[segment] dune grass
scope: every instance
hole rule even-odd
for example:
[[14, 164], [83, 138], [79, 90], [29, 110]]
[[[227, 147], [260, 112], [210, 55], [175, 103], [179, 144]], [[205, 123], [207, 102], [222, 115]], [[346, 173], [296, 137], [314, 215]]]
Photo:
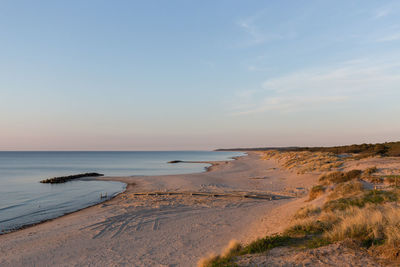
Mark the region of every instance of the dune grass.
[[340, 167], [341, 167], [346, 158], [342, 158], [332, 153], [326, 152], [314, 152], [314, 153], [306, 151], [302, 152], [284, 152], [273, 150], [264, 152], [263, 159], [274, 159], [278, 161], [281, 166], [289, 170], [293, 170], [300, 174], [308, 173], [315, 171], [331, 171]]
[[[335, 172], [324, 175], [319, 179], [322, 184], [314, 186], [310, 191], [309, 200], [317, 198], [327, 190], [326, 184], [330, 186], [330, 190], [326, 200], [322, 206], [308, 205], [300, 209], [295, 213], [289, 226], [279, 235], [268, 236], [257, 240], [245, 246], [230, 244], [227, 251], [221, 255], [209, 257], [199, 266], [210, 267], [235, 266], [235, 257], [248, 254], [261, 253], [280, 246], [294, 246], [302, 248], [315, 248], [328, 245], [339, 241], [352, 240], [361, 246], [367, 248], [372, 255], [382, 258], [400, 260], [400, 190], [396, 186], [383, 190], [371, 190], [365, 189], [359, 179], [364, 174], [371, 175], [378, 170], [375, 166], [364, 171], [354, 170], [347, 172]], [[389, 176], [397, 180], [400, 176]]]
[[346, 172], [342, 172], [338, 171], [326, 174], [320, 177], [319, 181], [323, 184], [336, 184], [346, 182], [355, 179], [361, 178], [362, 172], [361, 170], [353, 170]]
[[329, 200], [333, 200], [346, 197], [358, 195], [364, 191], [363, 186], [361, 182], [352, 180], [347, 182], [336, 185], [327, 198]]
[[301, 208], [294, 214], [293, 218], [296, 219], [302, 219], [307, 218], [311, 216], [320, 214], [321, 212], [321, 208], [314, 205], [308, 205], [306, 206]]
[[400, 183], [400, 175], [387, 175], [381, 178], [385, 179], [383, 180], [390, 184], [396, 186], [394, 187], [399, 187]]
[[364, 171], [365, 174], [367, 175], [371, 175], [377, 172], [378, 170], [376, 166], [375, 166], [368, 168], [365, 170]]
[[382, 246], [391, 251], [396, 251], [397, 254], [391, 255], [384, 255], [390, 258], [399, 254], [400, 250], [400, 206], [396, 203], [388, 203], [381, 205], [369, 205], [364, 208], [354, 208], [341, 218], [341, 222], [334, 226], [332, 230], [328, 231], [324, 234], [324, 237], [331, 242], [339, 241], [348, 238], [354, 239], [360, 241], [363, 246], [367, 247], [378, 246]]
[[201, 259], [198, 264], [198, 267], [226, 267], [237, 266], [234, 262], [234, 258], [241, 255], [251, 254], [264, 252], [276, 247], [289, 245], [296, 241], [289, 236], [283, 235], [274, 235], [272, 236], [268, 236], [264, 238], [256, 240], [245, 246], [241, 246], [237, 241], [231, 241], [229, 245], [221, 255], [211, 255], [207, 258]]
[[352, 207], [357, 207], [361, 208], [368, 204], [380, 204], [397, 201], [399, 198], [399, 194], [393, 191], [375, 190], [366, 190], [360, 195], [349, 197], [345, 197], [333, 200], [328, 201], [324, 204], [322, 208], [324, 211], [328, 211], [345, 210]]
[[315, 199], [321, 195], [325, 192], [325, 187], [321, 185], [317, 185], [312, 187], [309, 193], [309, 197], [308, 201], [311, 201]]

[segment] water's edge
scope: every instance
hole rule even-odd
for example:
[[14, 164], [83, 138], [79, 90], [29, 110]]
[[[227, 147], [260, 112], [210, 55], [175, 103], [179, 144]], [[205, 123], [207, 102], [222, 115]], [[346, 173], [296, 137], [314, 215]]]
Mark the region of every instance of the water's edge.
[[[125, 192], [127, 188], [127, 184], [123, 182], [119, 182], [123, 184], [124, 184], [123, 189], [122, 191], [114, 193], [111, 197], [108, 198], [92, 204], [90, 204], [79, 209], [64, 213], [58, 216], [51, 218], [46, 219], [33, 223], [28, 224], [13, 228], [3, 232], [0, 232], [0, 236], [10, 234], [18, 231], [21, 230], [33, 227], [37, 225], [52, 221], [65, 216], [84, 210], [104, 203], [112, 200], [119, 196], [121, 194]], [[106, 182], [108, 181], [103, 181]]]
[[[6, 231], [0, 232], [0, 235], [4, 235], [11, 234], [20, 230], [29, 228], [48, 222], [52, 221], [71, 214], [84, 210], [94, 207], [98, 205], [103, 204], [115, 199], [127, 190], [128, 184], [122, 181], [117, 181], [113, 180], [123, 184], [123, 190], [115, 193], [110, 197], [106, 199], [100, 201], [83, 207], [79, 209], [64, 213], [60, 215], [55, 217], [42, 220], [37, 222], [24, 225], [10, 229]], [[209, 166], [205, 166], [201, 172], [194, 172], [199, 173], [208, 172], [212, 171], [212, 167], [218, 163], [233, 161], [235, 161], [242, 157], [249, 155], [247, 153], [243, 153], [243, 155], [239, 156], [230, 157], [225, 160], [217, 161], [199, 161], [195, 163], [202, 164], [206, 164]], [[97, 181], [108, 182], [101, 179], [95, 178], [81, 178], [76, 180], [85, 181], [92, 180]], [[159, 175], [150, 175], [153, 176], [164, 176], [161, 174]], [[184, 162], [178, 164], [184, 164]], [[117, 179], [118, 177], [112, 177]], [[119, 176], [122, 177], [127, 177], [125, 176]], [[179, 175], [178, 173], [174, 175]], [[106, 178], [107, 176], [103, 177]], [[192, 163], [194, 162], [189, 162]], [[142, 175], [145, 176], [147, 175]]]

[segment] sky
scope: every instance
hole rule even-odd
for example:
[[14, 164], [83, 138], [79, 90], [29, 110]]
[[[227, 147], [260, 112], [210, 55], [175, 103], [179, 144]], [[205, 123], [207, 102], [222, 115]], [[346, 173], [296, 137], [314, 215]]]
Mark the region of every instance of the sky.
[[1, 0], [0, 5], [0, 150], [207, 150], [216, 148], [282, 146], [311, 146], [400, 141], [400, 1], [341, 0], [243, 1], [228, 0], [180, 1], [130, 1], [80, 0], [59, 1]]

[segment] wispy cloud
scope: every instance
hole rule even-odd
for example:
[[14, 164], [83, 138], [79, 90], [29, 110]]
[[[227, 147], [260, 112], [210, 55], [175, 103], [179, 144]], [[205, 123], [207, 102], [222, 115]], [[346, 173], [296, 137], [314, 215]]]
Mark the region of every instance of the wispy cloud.
[[277, 33], [270, 30], [265, 30], [260, 28], [257, 22], [263, 18], [263, 12], [255, 15], [238, 21], [236, 23], [242, 31], [243, 30], [250, 38], [242, 43], [243, 46], [250, 46], [263, 44], [272, 41], [290, 38], [294, 37], [294, 33]]
[[382, 7], [376, 10], [374, 16], [375, 19], [379, 19], [387, 16], [391, 13], [391, 7], [385, 6], [386, 7]]
[[260, 31], [253, 21], [249, 20], [245, 21], [246, 20], [242, 20], [237, 23], [240, 28], [246, 32], [250, 37], [250, 39], [244, 43], [247, 45], [256, 45], [265, 43], [274, 40], [283, 39], [284, 37], [283, 35], [279, 34], [272, 33], [268, 33]]
[[400, 6], [400, 5], [399, 1], [394, 1], [387, 3], [373, 11], [373, 18], [376, 19], [380, 19], [390, 16], [398, 15], [395, 13], [398, 13]]
[[380, 64], [366, 60], [356, 60], [343, 63], [336, 67], [326, 68], [322, 70], [315, 69], [303, 70], [299, 71], [283, 76], [266, 80], [261, 86], [260, 90], [245, 91], [240, 93], [247, 98], [237, 98], [235, 107], [233, 113], [239, 115], [265, 112], [269, 111], [288, 112], [294, 112], [302, 110], [317, 109], [322, 109], [331, 106], [338, 105], [336, 103], [352, 101], [365, 97], [377, 96], [386, 92], [396, 92], [400, 83], [400, 64], [396, 63], [386, 64]]
[[388, 42], [393, 41], [400, 40], [400, 31], [398, 32], [394, 32], [396, 33], [389, 34], [383, 37], [377, 39], [377, 42]]

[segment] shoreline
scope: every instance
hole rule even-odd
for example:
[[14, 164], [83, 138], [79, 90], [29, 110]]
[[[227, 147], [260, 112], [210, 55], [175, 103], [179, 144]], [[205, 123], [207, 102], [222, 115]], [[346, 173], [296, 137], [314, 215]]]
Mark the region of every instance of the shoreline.
[[101, 204], [111, 200], [117, 197], [121, 194], [125, 192], [127, 188], [127, 184], [122, 182], [121, 183], [125, 184], [124, 189], [120, 192], [118, 192], [114, 194], [109, 198], [99, 202], [97, 202], [88, 206], [80, 208], [80, 209], [69, 212], [66, 213], [56, 217], [47, 219], [34, 223], [24, 225], [20, 227], [14, 228], [5, 232], [0, 232], [0, 236], [6, 235], [9, 234], [33, 227], [47, 222], [53, 221], [55, 220], [74, 213], [90, 208]]
[[[75, 180], [86, 181], [109, 181], [120, 182], [125, 185], [122, 191], [114, 194], [107, 199], [89, 205], [70, 212], [65, 213], [56, 217], [47, 219], [37, 222], [25, 225], [2, 232], [0, 232], [0, 236], [10, 234], [21, 230], [26, 229], [48, 222], [55, 220], [74, 213], [111, 201], [119, 196], [135, 185], [136, 184], [130, 184], [123, 181], [119, 181], [117, 177], [132, 177], [130, 176], [100, 176], [96, 177], [84, 177]], [[187, 163], [209, 164], [209, 166], [204, 167], [203, 171], [198, 173], [208, 172], [213, 170], [211, 170], [213, 166], [219, 163], [224, 163], [232, 160], [226, 160], [220, 161], [182, 161], [174, 164]], [[241, 157], [248, 156], [246, 154], [242, 156], [232, 157], [229, 159], [236, 160]], [[107, 179], [108, 177], [112, 177], [112, 179]], [[163, 176], [162, 174], [160, 175], [154, 175], [157, 176]], [[198, 174], [196, 173], [188, 173], [191, 174]], [[180, 175], [178, 174], [171, 174], [174, 175]], [[145, 175], [139, 175], [143, 177]], [[153, 174], [148, 176], [154, 176]]]
[[[213, 251], [219, 251], [232, 238], [248, 241], [280, 228], [282, 215], [290, 213], [290, 209], [284, 209], [283, 214], [267, 219], [271, 222], [260, 227], [260, 218], [264, 218], [283, 205], [290, 203], [300, 198], [270, 200], [264, 199], [232, 198], [223, 195], [235, 192], [244, 192], [253, 193], [268, 192], [279, 195], [286, 192], [289, 185], [293, 188], [306, 186], [307, 182], [292, 175], [288, 171], [280, 170], [274, 162], [262, 160], [259, 154], [252, 152], [229, 161], [215, 161], [208, 170], [200, 173], [172, 175], [121, 177], [100, 177], [95, 179], [123, 182], [127, 184], [125, 191], [111, 199], [69, 214], [20, 230], [0, 235], [0, 251], [4, 255], [0, 261], [1, 266], [18, 266], [23, 265], [17, 251], [25, 250], [24, 262], [33, 264], [46, 265], [50, 259], [56, 264], [92, 264], [103, 266], [121, 263], [140, 266], [175, 264], [179, 266], [195, 265], [199, 258]], [[136, 192], [208, 192], [217, 194], [222, 193], [222, 197], [214, 197], [210, 195], [135, 195]], [[57, 244], [62, 244], [62, 250], [53, 249]], [[110, 249], [117, 252], [101, 256]], [[136, 250], [126, 250], [133, 245]]]

